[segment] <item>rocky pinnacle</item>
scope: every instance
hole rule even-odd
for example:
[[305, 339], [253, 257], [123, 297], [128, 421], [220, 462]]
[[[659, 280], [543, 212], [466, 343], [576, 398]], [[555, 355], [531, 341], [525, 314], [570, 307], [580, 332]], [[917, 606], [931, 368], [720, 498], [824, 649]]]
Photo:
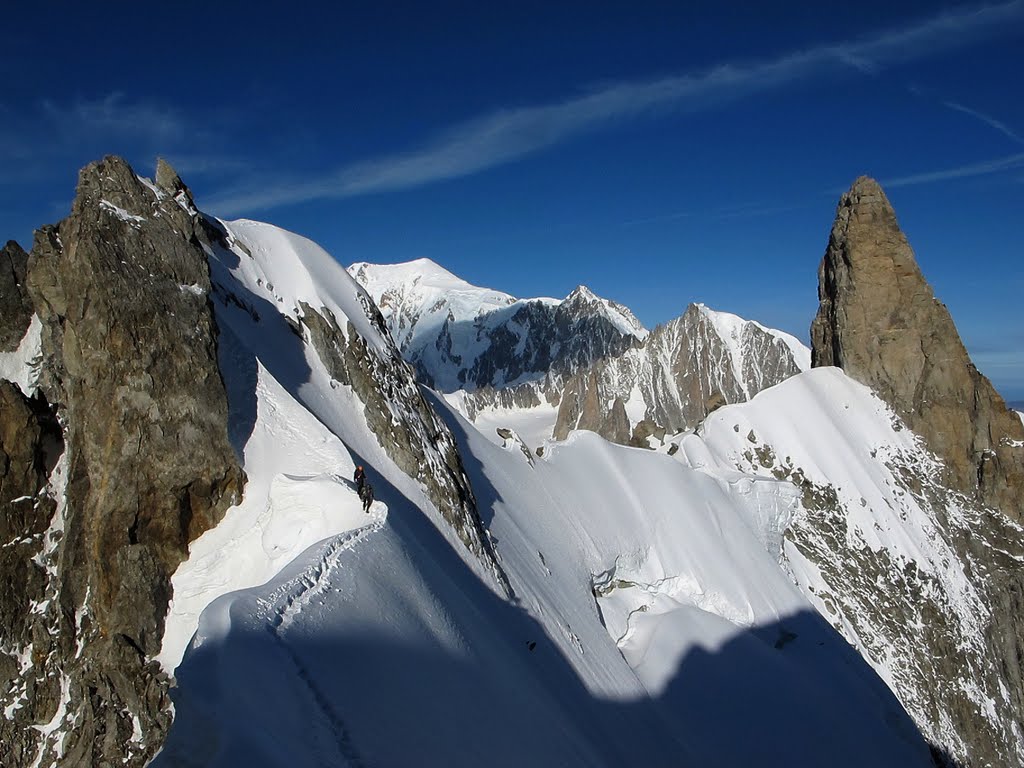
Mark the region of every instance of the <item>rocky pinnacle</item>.
[[893, 208], [877, 181], [861, 176], [840, 199], [828, 246], [819, 268], [819, 311], [811, 326], [812, 366], [838, 366], [853, 378], [870, 387], [891, 406], [946, 464], [949, 486], [1018, 520], [1024, 513], [1024, 426], [970, 359], [946, 307], [935, 298], [896, 219]]

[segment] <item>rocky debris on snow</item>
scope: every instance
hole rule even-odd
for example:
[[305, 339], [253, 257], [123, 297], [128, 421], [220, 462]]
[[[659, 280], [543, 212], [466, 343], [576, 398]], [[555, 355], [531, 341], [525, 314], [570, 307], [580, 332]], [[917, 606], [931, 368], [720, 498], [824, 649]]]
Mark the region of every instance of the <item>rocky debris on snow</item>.
[[[53, 533], [45, 543], [53, 549], [33, 557], [44, 566], [46, 599], [31, 613], [31, 645], [18, 647], [33, 661], [19, 675], [28, 690], [26, 704], [13, 712], [11, 738], [2, 740], [19, 754], [46, 765], [143, 765], [156, 753], [169, 723], [168, 681], [152, 658], [159, 651], [170, 592], [170, 574], [186, 556], [189, 543], [218, 521], [227, 507], [240, 499], [245, 479], [227, 436], [227, 400], [217, 361], [217, 330], [208, 300], [209, 269], [203, 247], [207, 228], [192, 204], [191, 195], [166, 163], [160, 165], [157, 185], [139, 178], [122, 159], [111, 157], [83, 168], [69, 218], [39, 230], [28, 262], [27, 285], [33, 308], [42, 323], [41, 391], [56, 408], [66, 446], [63, 477], [49, 476], [49, 486], [61, 513], [47, 521]], [[32, 690], [32, 680], [44, 668], [59, 684]], [[13, 627], [0, 626], [3, 643], [11, 642]], [[0, 703], [9, 707], [18, 682]], [[27, 727], [49, 721], [45, 729]]]
[[11, 240], [0, 251], [0, 352], [10, 352], [17, 348], [27, 329], [33, 311], [25, 284], [28, 256], [18, 243]]
[[951, 486], [1018, 520], [1024, 512], [1024, 427], [985, 377], [973, 366], [946, 307], [937, 300], [921, 272], [909, 243], [900, 229], [893, 208], [877, 181], [861, 176], [841, 198], [827, 248], [819, 269], [820, 308], [811, 328], [814, 366], [836, 365], [877, 392], [945, 462]]

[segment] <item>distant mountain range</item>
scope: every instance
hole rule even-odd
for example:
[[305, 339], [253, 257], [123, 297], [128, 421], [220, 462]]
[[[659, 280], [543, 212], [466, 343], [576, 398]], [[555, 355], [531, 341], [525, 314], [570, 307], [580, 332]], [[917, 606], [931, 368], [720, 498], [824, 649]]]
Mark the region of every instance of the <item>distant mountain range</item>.
[[694, 427], [715, 407], [748, 400], [760, 391], [810, 367], [810, 350], [790, 335], [699, 304], [691, 305], [682, 316], [649, 332], [628, 308], [597, 296], [583, 285], [563, 299], [516, 299], [506, 294], [468, 284], [427, 259], [394, 265], [353, 264], [348, 271], [373, 297], [407, 360], [415, 366], [422, 381], [443, 393], [472, 421], [513, 408], [536, 409], [533, 435], [563, 439], [574, 429], [589, 429], [617, 443], [647, 447], [653, 438], [660, 445], [665, 435]]

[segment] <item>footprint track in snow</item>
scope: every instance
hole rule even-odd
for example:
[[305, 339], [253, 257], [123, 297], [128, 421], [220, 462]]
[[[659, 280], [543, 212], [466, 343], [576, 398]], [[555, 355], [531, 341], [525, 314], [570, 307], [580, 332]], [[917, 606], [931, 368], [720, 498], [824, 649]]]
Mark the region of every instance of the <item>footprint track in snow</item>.
[[277, 588], [261, 601], [268, 611], [267, 618], [269, 629], [277, 635], [282, 635], [309, 602], [323, 591], [329, 581], [329, 577], [344, 552], [354, 549], [365, 539], [383, 528], [387, 518], [387, 507], [376, 501], [373, 506], [383, 506], [383, 512], [373, 517], [370, 523], [362, 527], [339, 534], [326, 542], [314, 561], [294, 577]]
[[[328, 765], [340, 758], [348, 765], [357, 768], [366, 764], [354, 745], [345, 722], [332, 707], [330, 697], [325, 695], [293, 649], [286, 643], [285, 634], [288, 628], [312, 599], [322, 592], [329, 582], [329, 578], [344, 552], [354, 549], [365, 539], [382, 529], [386, 523], [387, 507], [380, 502], [375, 502], [372, 508], [384, 508], [367, 525], [338, 535], [327, 541], [311, 564], [260, 601], [261, 606], [266, 609], [267, 628], [278, 646], [291, 662], [310, 695], [313, 712], [326, 721], [325, 725], [332, 737], [335, 754], [329, 756]], [[326, 744], [321, 749], [331, 749]]]

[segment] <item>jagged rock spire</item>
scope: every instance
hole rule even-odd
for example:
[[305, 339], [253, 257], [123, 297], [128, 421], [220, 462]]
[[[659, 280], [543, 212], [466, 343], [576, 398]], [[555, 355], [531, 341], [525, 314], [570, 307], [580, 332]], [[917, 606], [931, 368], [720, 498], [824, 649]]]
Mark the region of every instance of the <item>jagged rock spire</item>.
[[847, 374], [876, 390], [946, 463], [952, 486], [1018, 519], [1024, 514], [1024, 427], [989, 382], [972, 364], [947, 308], [937, 300], [919, 268], [910, 245], [900, 229], [893, 208], [877, 181], [861, 176], [840, 199], [827, 250], [819, 268], [819, 311], [811, 326], [812, 366], [840, 366]]

